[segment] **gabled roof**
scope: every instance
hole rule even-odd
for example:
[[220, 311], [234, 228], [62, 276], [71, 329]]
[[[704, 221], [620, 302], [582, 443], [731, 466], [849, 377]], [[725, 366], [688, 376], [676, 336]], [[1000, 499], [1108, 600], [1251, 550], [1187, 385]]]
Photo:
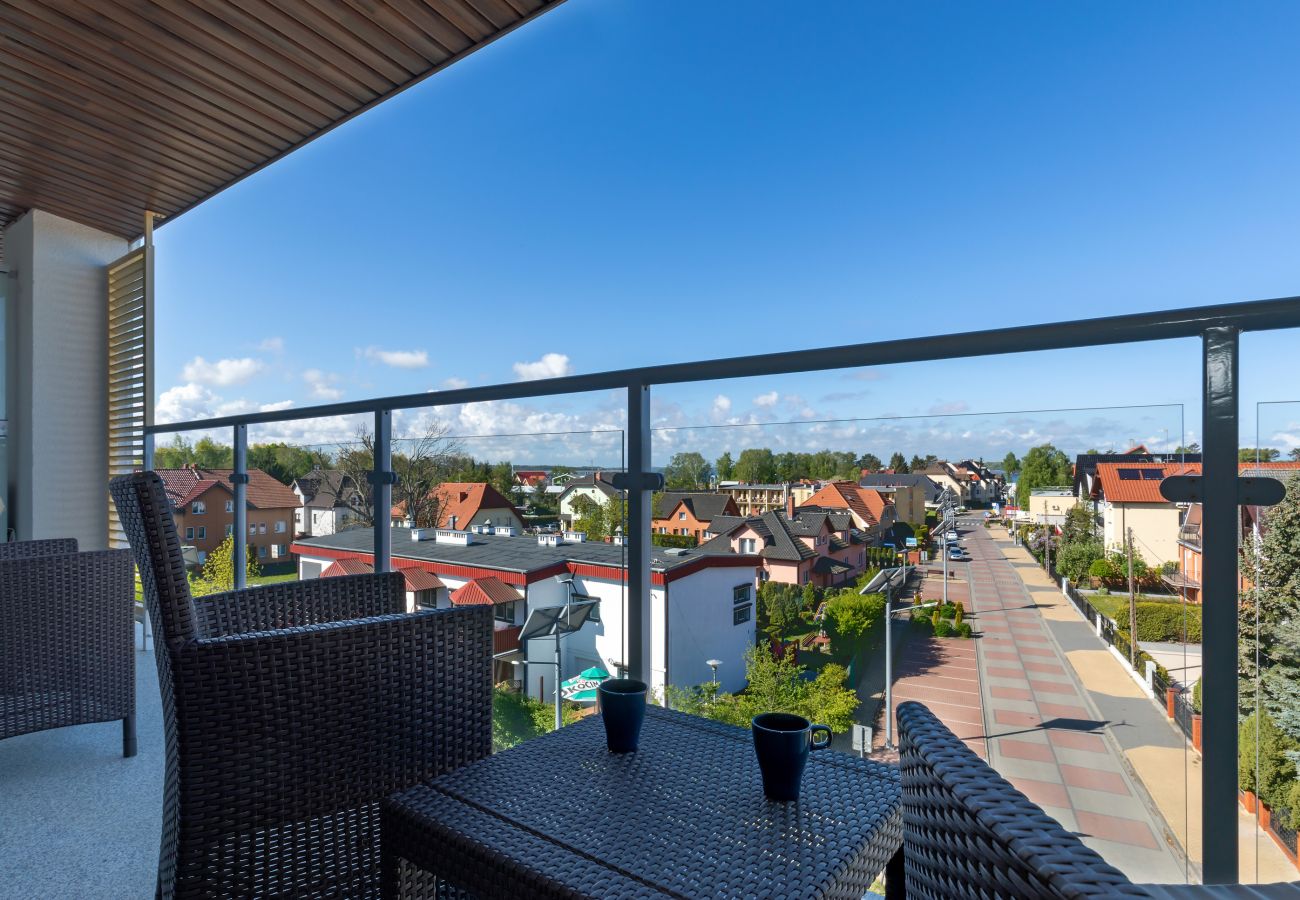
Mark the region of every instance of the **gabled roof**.
[[728, 510], [736, 508], [734, 498], [728, 494], [709, 492], [664, 492], [656, 496], [657, 503], [652, 517], [661, 519], [671, 516], [679, 504], [685, 504], [688, 510], [697, 520], [707, 523], [719, 516], [726, 515]]
[[925, 475], [918, 473], [899, 474], [885, 473], [874, 473], [865, 475], [860, 479], [859, 484], [867, 488], [890, 487], [922, 487], [926, 501], [937, 501], [941, 492], [940, 487], [931, 479]]
[[408, 591], [414, 592], [439, 589], [445, 586], [438, 576], [423, 569], [412, 567], [402, 567], [397, 570], [402, 573], [406, 581], [406, 587]]
[[1198, 463], [1125, 463], [1103, 462], [1097, 464], [1093, 493], [1094, 497], [1103, 496], [1110, 503], [1169, 503], [1160, 493], [1160, 484], [1164, 479], [1175, 475], [1200, 474], [1202, 466]]
[[361, 560], [355, 559], [338, 559], [321, 572], [321, 577], [335, 577], [364, 574], [373, 574], [374, 570], [372, 565]]
[[[454, 516], [457, 528], [467, 528], [474, 517], [484, 510], [503, 509], [515, 512], [515, 504], [489, 484], [482, 482], [471, 483], [445, 482], [433, 490], [438, 502], [439, 519], [436, 528], [450, 528]], [[406, 503], [395, 504], [391, 512], [391, 518], [403, 518], [406, 513]]]
[[808, 498], [800, 507], [823, 507], [847, 509], [852, 513], [859, 526], [864, 528], [879, 524], [885, 516], [889, 502], [876, 490], [864, 487], [851, 481], [841, 481], [827, 484]]
[[327, 469], [313, 469], [312, 471], [294, 481], [294, 485], [303, 495], [303, 506], [318, 509], [330, 509], [340, 506], [348, 506], [344, 498], [357, 491], [352, 478], [341, 470]]
[[488, 576], [473, 579], [460, 588], [451, 593], [450, 598], [453, 605], [490, 605], [514, 602], [523, 598], [517, 590], [494, 576]]
[[[408, 567], [398, 569], [404, 577], [407, 591], [412, 592], [435, 589], [444, 587], [444, 583], [435, 575], [419, 568]], [[321, 577], [336, 577], [350, 575], [373, 574], [374, 570], [371, 564], [359, 559], [345, 558], [335, 561], [321, 572]]]
[[[162, 480], [166, 494], [173, 507], [182, 508], [214, 486], [222, 487], [233, 495], [233, 486], [230, 481], [231, 469], [206, 469], [195, 467], [164, 469], [155, 470]], [[246, 489], [246, 497], [249, 507], [256, 509], [270, 509], [297, 508], [300, 504], [293, 490], [258, 468], [250, 468], [248, 472], [249, 480]]]
[[765, 558], [796, 562], [818, 556], [817, 552], [800, 539], [798, 532], [820, 533], [820, 525], [825, 523], [827, 514], [823, 511], [818, 519], [819, 526], [816, 532], [808, 531], [813, 527], [811, 522], [790, 523], [781, 512], [771, 511], [758, 516], [742, 517], [720, 517], [714, 520], [710, 530], [718, 535], [700, 545], [699, 550], [706, 554], [731, 553], [731, 535], [745, 527], [752, 529], [764, 545], [758, 554]]
[[560, 501], [572, 490], [583, 488], [595, 488], [607, 498], [616, 498], [620, 496], [620, 492], [614, 488], [612, 482], [613, 472], [601, 471], [573, 478], [567, 482], [564, 490], [560, 495]]

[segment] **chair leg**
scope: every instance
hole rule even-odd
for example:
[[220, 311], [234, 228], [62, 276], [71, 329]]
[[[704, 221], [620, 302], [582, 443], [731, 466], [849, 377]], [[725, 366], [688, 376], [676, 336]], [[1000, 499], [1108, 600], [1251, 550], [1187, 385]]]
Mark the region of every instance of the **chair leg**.
[[135, 714], [134, 713], [122, 719], [123, 732], [123, 757], [128, 758], [136, 756], [137, 752], [136, 719]]
[[885, 871], [885, 880], [886, 900], [904, 900], [906, 893], [904, 858], [903, 850], [901, 847], [887, 864]]

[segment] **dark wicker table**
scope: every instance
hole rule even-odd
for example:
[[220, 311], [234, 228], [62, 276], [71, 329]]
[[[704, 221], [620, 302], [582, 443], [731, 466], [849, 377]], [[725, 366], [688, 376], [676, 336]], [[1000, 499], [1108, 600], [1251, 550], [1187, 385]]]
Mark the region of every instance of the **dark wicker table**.
[[749, 731], [650, 706], [637, 753], [617, 756], [605, 750], [603, 723], [597, 715], [401, 793], [383, 802], [381, 823], [385, 897], [432, 896], [436, 886], [448, 896], [463, 890], [479, 898], [588, 897], [685, 897], [860, 898], [889, 863], [891, 894], [901, 895], [901, 784], [896, 768], [831, 751], [812, 754], [797, 803], [776, 803], [765, 800]]

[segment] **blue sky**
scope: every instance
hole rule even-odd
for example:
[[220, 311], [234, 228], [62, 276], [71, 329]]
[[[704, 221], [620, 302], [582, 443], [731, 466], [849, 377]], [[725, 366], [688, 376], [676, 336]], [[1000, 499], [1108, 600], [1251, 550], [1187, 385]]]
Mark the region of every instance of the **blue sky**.
[[[173, 419], [560, 374], [1300, 294], [1300, 166], [1297, 97], [1300, 6], [1219, 4], [831, 3], [791, 16], [791, 5], [673, 0], [574, 0], [252, 177], [158, 231], [158, 416]], [[656, 454], [757, 445], [991, 456], [1049, 439], [1068, 449], [1199, 438], [1197, 345], [1176, 343], [666, 388], [655, 394]], [[620, 427], [619, 398], [603, 394], [541, 403], [444, 408], [438, 415], [462, 435]], [[1257, 400], [1300, 399], [1300, 384], [1276, 364], [1300, 347], [1293, 332], [1244, 339], [1248, 432]], [[617, 441], [571, 437], [479, 440], [471, 448], [498, 458], [613, 463]], [[320, 421], [253, 433], [304, 442], [335, 440], [353, 432], [352, 422]], [[1300, 446], [1300, 405], [1267, 409], [1264, 438], [1277, 446]], [[1005, 414], [1001, 411], [1171, 403], [1138, 411]], [[826, 419], [935, 416], [846, 424]]]

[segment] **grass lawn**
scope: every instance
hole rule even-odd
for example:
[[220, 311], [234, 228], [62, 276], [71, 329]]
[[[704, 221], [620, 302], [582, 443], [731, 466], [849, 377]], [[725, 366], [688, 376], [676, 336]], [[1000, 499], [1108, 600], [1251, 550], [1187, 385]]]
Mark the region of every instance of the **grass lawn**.
[[[249, 587], [268, 585], [297, 580], [297, 574], [293, 572], [283, 574], [264, 576], [260, 576], [249, 580]], [[143, 602], [142, 586], [137, 578], [135, 582], [135, 598], [136, 602]]]

